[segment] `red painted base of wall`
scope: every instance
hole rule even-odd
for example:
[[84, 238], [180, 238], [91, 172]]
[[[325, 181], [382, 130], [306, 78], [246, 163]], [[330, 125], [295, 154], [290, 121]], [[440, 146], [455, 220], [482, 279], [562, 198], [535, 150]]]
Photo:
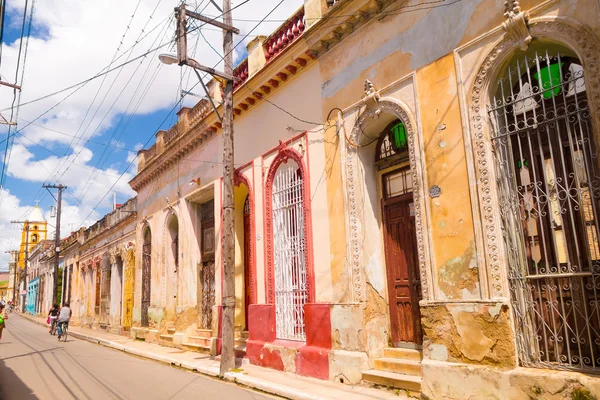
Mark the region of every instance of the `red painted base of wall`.
[[331, 335], [330, 304], [305, 304], [305, 321], [306, 343], [282, 340], [276, 340], [276, 327], [275, 304], [260, 305], [254, 304], [249, 306], [249, 338], [246, 344], [246, 356], [252, 364], [284, 371], [285, 367], [279, 350], [267, 348], [265, 345], [270, 343], [277, 347], [296, 348], [295, 364], [296, 374], [323, 379], [329, 379], [329, 362], [328, 355], [331, 348]]

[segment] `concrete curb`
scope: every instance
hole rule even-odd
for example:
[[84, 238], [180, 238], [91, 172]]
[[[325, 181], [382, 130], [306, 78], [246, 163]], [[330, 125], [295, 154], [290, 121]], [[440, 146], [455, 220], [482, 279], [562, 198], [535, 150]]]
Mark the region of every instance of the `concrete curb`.
[[[179, 367], [208, 376], [217, 377], [219, 373], [219, 368], [192, 364], [178, 361], [172, 358], [159, 355], [150, 352], [133, 349], [112, 341], [94, 337], [73, 331], [69, 331], [69, 335], [79, 339], [94, 343], [140, 357]], [[225, 373], [224, 379], [235, 384], [248, 387], [262, 391], [267, 393], [294, 400], [320, 400], [324, 398], [303, 393], [294, 388], [276, 384], [260, 379], [251, 377], [241, 373]], [[30, 321], [48, 328], [46, 323], [26, 314], [18, 314], [22, 317]]]

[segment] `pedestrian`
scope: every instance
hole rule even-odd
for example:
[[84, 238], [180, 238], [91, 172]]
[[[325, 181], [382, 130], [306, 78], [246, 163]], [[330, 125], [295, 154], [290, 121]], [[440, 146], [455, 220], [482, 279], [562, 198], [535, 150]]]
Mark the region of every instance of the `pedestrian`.
[[5, 320], [8, 319], [8, 316], [3, 305], [0, 305], [0, 341], [2, 337], [2, 333], [5, 326]]

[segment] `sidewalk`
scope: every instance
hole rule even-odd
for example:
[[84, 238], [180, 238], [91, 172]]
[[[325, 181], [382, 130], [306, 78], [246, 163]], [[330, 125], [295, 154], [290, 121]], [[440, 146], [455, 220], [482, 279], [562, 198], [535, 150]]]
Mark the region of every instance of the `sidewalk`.
[[[338, 383], [310, 378], [246, 364], [241, 367], [238, 372], [226, 373], [224, 379], [234, 383], [286, 398], [297, 400], [386, 400], [391, 399], [398, 400], [409, 399], [403, 394], [398, 394], [388, 391], [360, 386], [351, 386]], [[214, 377], [218, 376], [219, 368], [219, 362], [211, 359], [205, 354], [166, 347], [94, 330], [75, 326], [69, 326], [69, 335], [84, 340], [138, 356]], [[45, 319], [25, 314], [18, 315], [47, 328]]]

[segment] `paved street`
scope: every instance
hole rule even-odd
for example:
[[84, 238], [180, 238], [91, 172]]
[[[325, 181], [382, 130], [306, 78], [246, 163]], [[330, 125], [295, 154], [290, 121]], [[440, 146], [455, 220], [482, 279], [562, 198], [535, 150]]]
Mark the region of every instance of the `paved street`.
[[238, 387], [231, 384], [142, 359], [74, 338], [68, 338], [67, 342], [58, 342], [56, 336], [50, 336], [45, 328], [12, 314], [0, 342], [0, 400], [51, 399], [142, 399], [146, 400], [157, 399], [234, 399], [239, 400], [272, 399], [272, 397]]

